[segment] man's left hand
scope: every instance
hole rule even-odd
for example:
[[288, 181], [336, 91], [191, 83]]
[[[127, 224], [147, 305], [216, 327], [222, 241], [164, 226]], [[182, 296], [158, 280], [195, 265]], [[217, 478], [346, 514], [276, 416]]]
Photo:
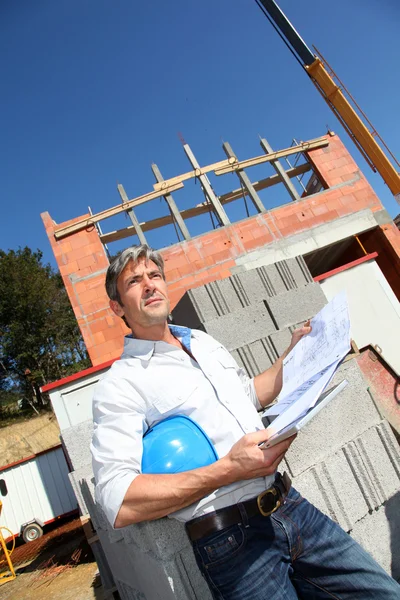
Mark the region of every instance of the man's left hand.
[[309, 319], [303, 326], [297, 329], [292, 333], [292, 337], [290, 347], [289, 345], [289, 350], [293, 349], [294, 347], [304, 336], [309, 334], [312, 330], [311, 324]]

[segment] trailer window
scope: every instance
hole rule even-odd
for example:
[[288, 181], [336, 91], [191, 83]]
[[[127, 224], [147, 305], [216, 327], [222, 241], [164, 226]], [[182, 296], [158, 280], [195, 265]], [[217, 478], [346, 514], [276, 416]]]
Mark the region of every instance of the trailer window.
[[6, 483], [4, 479], [0, 479], [0, 495], [2, 496], [6, 496], [8, 492]]

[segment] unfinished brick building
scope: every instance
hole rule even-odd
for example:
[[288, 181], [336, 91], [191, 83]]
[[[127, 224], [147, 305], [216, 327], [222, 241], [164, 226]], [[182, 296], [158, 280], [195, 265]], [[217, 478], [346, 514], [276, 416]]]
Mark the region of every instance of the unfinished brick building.
[[[358, 540], [391, 575], [400, 579], [399, 513], [400, 501], [400, 454], [395, 432], [400, 436], [399, 391], [400, 358], [397, 345], [400, 334], [400, 232], [337, 135], [332, 134], [274, 153], [265, 139], [261, 142], [265, 155], [239, 162], [228, 143], [223, 146], [229, 159], [200, 168], [189, 146], [183, 146], [194, 170], [163, 182], [157, 167], [152, 165], [157, 182], [150, 193], [130, 201], [120, 185], [122, 204], [97, 215], [88, 215], [57, 225], [46, 212], [42, 217], [94, 367], [43, 387], [42, 392], [48, 392], [60, 427], [62, 440], [72, 470], [69, 474], [85, 525], [92, 527], [90, 538], [105, 589], [118, 592], [123, 600], [160, 597], [173, 600], [211, 599], [210, 593], [199, 573], [182, 523], [166, 518], [112, 530], [94, 496], [94, 481], [89, 448], [93, 430], [92, 397], [95, 384], [121, 352], [126, 326], [110, 311], [103, 283], [109, 262], [105, 245], [127, 237], [126, 246], [146, 241], [146, 232], [173, 223], [184, 240], [162, 249], [174, 316], [179, 324], [205, 329], [222, 342], [251, 377], [267, 369], [288, 345], [293, 327], [318, 312], [337, 292], [346, 288], [354, 347], [336, 374], [333, 383], [348, 380], [348, 387], [300, 433], [281, 465], [289, 473], [296, 488]], [[140, 223], [135, 212], [128, 212], [133, 225], [104, 234], [96, 224], [112, 214], [131, 211], [134, 206], [164, 196], [171, 214]], [[170, 193], [182, 189], [184, 180], [198, 178], [206, 202], [180, 212]], [[237, 173], [241, 187], [217, 197], [207, 176], [211, 171], [215, 174]], [[244, 196], [252, 202], [256, 215], [231, 223], [224, 207], [228, 202], [243, 201]], [[191, 218], [211, 211], [219, 227], [192, 238], [190, 232]], [[276, 173], [252, 184], [244, 169], [270, 161]], [[276, 204], [274, 183], [286, 187], [287, 202], [274, 208], [265, 208]], [[279, 159], [295, 154], [297, 158], [285, 169]]]
[[[153, 164], [153, 171], [158, 182], [153, 192], [129, 201], [122, 186], [118, 186], [122, 201], [122, 205], [95, 215], [85, 215], [57, 225], [47, 212], [41, 215], [92, 363], [96, 366], [119, 357], [126, 326], [110, 311], [104, 288], [105, 273], [109, 263], [104, 244], [126, 237], [126, 246], [146, 240], [145, 231], [175, 222], [185, 240], [161, 249], [165, 262], [171, 300], [174, 307], [187, 289], [230, 276], [245, 269], [275, 262], [290, 257], [303, 255], [313, 276], [319, 279], [325, 273], [352, 263], [373, 257], [394, 294], [400, 300], [400, 232], [337, 134], [329, 133], [323, 137], [274, 153], [265, 139], [260, 141], [266, 155], [238, 162], [229, 144], [223, 144], [228, 159], [201, 169], [188, 145], [184, 149], [194, 170], [164, 182], [157, 167]], [[170, 193], [183, 187], [183, 180], [195, 177], [199, 179], [206, 203], [180, 212]], [[133, 211], [134, 206], [161, 196], [167, 201], [172, 215], [140, 224]], [[192, 238], [184, 221], [211, 210], [215, 215], [220, 227]], [[237, 173], [242, 187], [218, 197], [211, 186], [206, 172], [218, 174]], [[245, 196], [251, 200], [258, 214], [234, 223], [230, 222], [224, 208], [225, 203], [241, 200]], [[258, 192], [279, 183], [285, 184], [288, 194], [288, 202], [276, 208], [267, 209]], [[103, 234], [96, 224], [108, 216], [123, 211], [129, 213], [133, 225], [122, 230]], [[269, 161], [277, 173], [252, 184], [244, 169]], [[295, 154], [296, 164], [285, 170], [279, 159]], [[307, 182], [298, 193], [292, 182], [301, 178]], [[273, 195], [274, 187], [268, 193]]]

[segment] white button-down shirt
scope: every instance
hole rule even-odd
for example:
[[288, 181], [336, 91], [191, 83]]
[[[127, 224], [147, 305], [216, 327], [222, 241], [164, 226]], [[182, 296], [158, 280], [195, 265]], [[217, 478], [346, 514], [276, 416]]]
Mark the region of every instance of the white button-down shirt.
[[[188, 416], [201, 426], [210, 438], [220, 459], [226, 455], [232, 447], [243, 435], [264, 428], [257, 409], [261, 408], [256, 395], [253, 381], [237, 364], [226, 349], [206, 333], [181, 327], [171, 326], [174, 335], [190, 350], [196, 362], [184, 350], [161, 341], [157, 342], [135, 339], [129, 336], [125, 339], [124, 353], [96, 386], [93, 405], [94, 433], [91, 447], [96, 485], [96, 498], [113, 526], [129, 485], [141, 471], [142, 451], [142, 439], [148, 428], [167, 417], [178, 414]], [[269, 487], [274, 479], [269, 477], [243, 481], [222, 487], [195, 503], [169, 516], [185, 521], [254, 496]]]

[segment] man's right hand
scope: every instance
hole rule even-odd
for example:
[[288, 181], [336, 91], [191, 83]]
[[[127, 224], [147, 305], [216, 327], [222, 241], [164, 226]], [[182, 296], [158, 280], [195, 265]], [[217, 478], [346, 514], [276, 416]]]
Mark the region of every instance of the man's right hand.
[[267, 440], [268, 436], [265, 430], [261, 430], [244, 436], [237, 442], [236, 442], [230, 451], [223, 459], [229, 464], [228, 468], [234, 481], [244, 480], [271, 475], [275, 472], [279, 464], [296, 436], [293, 436], [269, 448], [263, 450], [258, 445]]

